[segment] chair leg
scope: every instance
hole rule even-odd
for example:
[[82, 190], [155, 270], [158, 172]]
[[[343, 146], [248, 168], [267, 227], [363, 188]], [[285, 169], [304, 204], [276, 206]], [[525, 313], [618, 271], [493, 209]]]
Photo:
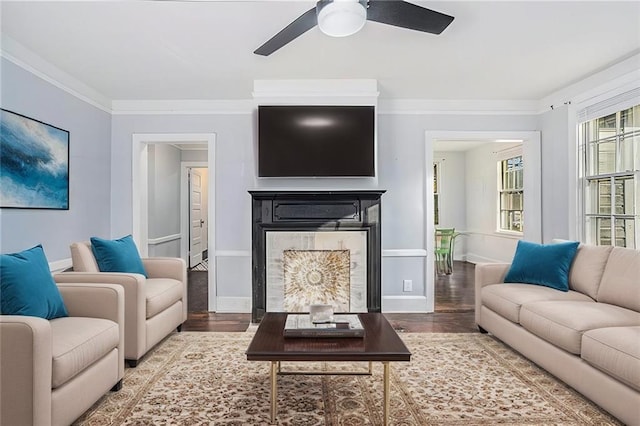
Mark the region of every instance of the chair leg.
[[121, 378], [111, 389], [111, 391], [116, 392], [121, 390], [122, 386], [122, 380]]

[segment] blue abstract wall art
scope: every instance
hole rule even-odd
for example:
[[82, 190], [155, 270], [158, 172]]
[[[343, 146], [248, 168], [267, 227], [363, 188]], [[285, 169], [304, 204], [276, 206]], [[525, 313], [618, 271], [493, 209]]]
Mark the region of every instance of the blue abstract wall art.
[[7, 110], [1, 109], [0, 114], [0, 208], [56, 209], [61, 210], [69, 210], [69, 132], [53, 126]]

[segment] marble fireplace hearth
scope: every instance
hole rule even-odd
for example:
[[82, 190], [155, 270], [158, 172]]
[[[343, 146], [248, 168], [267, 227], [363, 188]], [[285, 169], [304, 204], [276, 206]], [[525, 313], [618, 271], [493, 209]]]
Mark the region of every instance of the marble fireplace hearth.
[[250, 191], [252, 198], [252, 261], [253, 271], [252, 294], [252, 322], [259, 322], [267, 311], [280, 312], [306, 312], [310, 303], [331, 303], [337, 312], [381, 312], [381, 248], [380, 199], [385, 190], [365, 190], [360, 191]]

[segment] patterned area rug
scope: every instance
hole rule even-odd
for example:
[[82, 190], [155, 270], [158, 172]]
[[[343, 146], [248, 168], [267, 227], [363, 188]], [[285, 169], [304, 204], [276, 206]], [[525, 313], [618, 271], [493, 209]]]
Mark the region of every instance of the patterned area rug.
[[[390, 424], [399, 426], [456, 425], [617, 425], [616, 420], [530, 362], [487, 335], [406, 333], [401, 335], [413, 354], [411, 363], [391, 363], [391, 397]], [[269, 362], [248, 362], [244, 353], [254, 333], [183, 332], [172, 334], [147, 355], [135, 369], [126, 369], [123, 387], [119, 392], [109, 393], [75, 423], [81, 425], [269, 425]], [[295, 426], [330, 425], [382, 425], [382, 364], [374, 363], [373, 376], [279, 376], [278, 381], [278, 424]], [[329, 366], [318, 364], [283, 363], [283, 368], [353, 369], [367, 366], [336, 363]]]

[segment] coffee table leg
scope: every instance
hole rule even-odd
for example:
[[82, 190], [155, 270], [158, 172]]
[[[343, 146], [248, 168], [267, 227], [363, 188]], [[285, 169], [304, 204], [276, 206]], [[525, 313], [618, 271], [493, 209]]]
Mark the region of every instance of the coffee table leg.
[[383, 379], [384, 383], [383, 400], [383, 424], [386, 426], [389, 424], [390, 386], [390, 369], [389, 362], [383, 362], [384, 370], [384, 374]]
[[276, 420], [277, 410], [277, 382], [278, 362], [272, 360], [271, 365], [271, 370], [270, 374], [271, 382], [271, 394], [270, 392], [271, 400], [271, 405], [270, 409], [271, 419], [271, 423], [274, 424]]

